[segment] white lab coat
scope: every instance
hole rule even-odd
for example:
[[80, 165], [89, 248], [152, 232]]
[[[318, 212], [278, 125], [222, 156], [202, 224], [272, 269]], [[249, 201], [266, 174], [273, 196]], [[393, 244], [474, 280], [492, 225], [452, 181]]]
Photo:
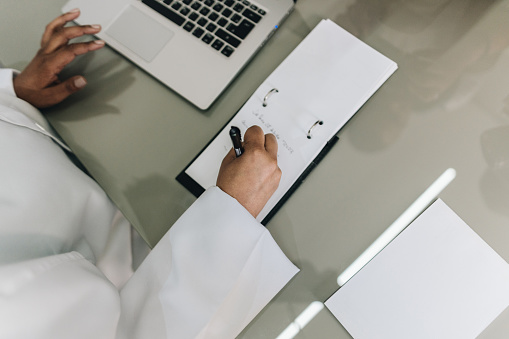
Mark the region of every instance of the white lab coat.
[[[133, 274], [130, 270], [129, 224], [94, 181], [74, 166], [62, 149], [65, 145], [52, 134], [50, 126], [35, 108], [16, 97], [12, 87], [12, 71], [0, 68], [0, 338], [234, 338], [298, 270], [284, 255], [267, 230], [261, 225], [235, 200], [215, 186], [207, 190], [172, 227]], [[124, 286], [119, 290], [114, 284]]]

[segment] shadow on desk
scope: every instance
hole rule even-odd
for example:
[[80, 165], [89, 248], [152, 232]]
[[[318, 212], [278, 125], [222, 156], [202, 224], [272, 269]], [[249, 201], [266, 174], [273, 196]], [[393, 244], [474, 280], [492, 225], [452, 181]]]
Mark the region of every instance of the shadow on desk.
[[[103, 49], [92, 53], [80, 56], [74, 60], [72, 64], [61, 73], [63, 79], [76, 75], [83, 74], [87, 80], [88, 85], [82, 90], [72, 95], [72, 97], [58, 105], [46, 110], [45, 113], [52, 114], [58, 114], [58, 119], [63, 122], [70, 121], [81, 121], [96, 116], [106, 114], [117, 114], [121, 113], [119, 108], [109, 103], [115, 98], [125, 92], [134, 83], [135, 79], [132, 74], [136, 69], [130, 65], [127, 61], [117, 56], [112, 50], [107, 49]], [[98, 65], [94, 60], [96, 58], [106, 61]]]
[[193, 204], [196, 199], [182, 187], [178, 186], [172, 177], [153, 174], [153, 175], [140, 179], [127, 187], [122, 193], [129, 210], [129, 215], [137, 216], [138, 220], [132, 220], [135, 227], [143, 238], [153, 247], [189, 207]]

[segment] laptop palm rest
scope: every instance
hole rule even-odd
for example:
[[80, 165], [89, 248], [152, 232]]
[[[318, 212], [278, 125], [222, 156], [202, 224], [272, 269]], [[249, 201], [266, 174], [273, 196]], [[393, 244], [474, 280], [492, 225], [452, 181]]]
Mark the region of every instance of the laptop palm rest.
[[152, 61], [155, 57], [170, 40], [174, 36], [174, 32], [157, 22], [152, 18], [143, 13], [139, 10], [132, 6], [127, 6], [122, 12], [107, 29], [105, 33], [126, 47], [147, 62]]

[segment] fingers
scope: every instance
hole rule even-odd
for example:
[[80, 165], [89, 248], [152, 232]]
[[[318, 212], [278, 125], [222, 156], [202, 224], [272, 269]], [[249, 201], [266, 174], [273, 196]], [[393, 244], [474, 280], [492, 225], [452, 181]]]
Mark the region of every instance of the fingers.
[[226, 165], [230, 163], [236, 159], [237, 157], [235, 152], [233, 148], [231, 148], [229, 152], [227, 154], [223, 159], [222, 161], [222, 165]]
[[101, 48], [105, 45], [104, 41], [100, 40], [94, 40], [94, 41], [83, 43], [77, 43], [69, 45], [64, 48], [51, 56], [47, 61], [47, 65], [49, 69], [53, 72], [57, 74], [68, 64], [73, 61], [76, 56], [84, 54], [91, 51], [97, 50]]
[[58, 17], [48, 24], [41, 40], [41, 51], [44, 53], [49, 54], [68, 44], [70, 40], [84, 35], [100, 33], [101, 25], [89, 25], [79, 26], [63, 27], [69, 22], [79, 17], [80, 13], [79, 9], [75, 9], [65, 13]]
[[246, 150], [250, 148], [257, 148], [264, 147], [265, 143], [265, 135], [261, 127], [254, 125], [247, 129], [244, 136], [244, 147]]
[[49, 54], [64, 46], [68, 44], [70, 40], [85, 35], [91, 34], [95, 34], [99, 33], [101, 29], [101, 25], [88, 25], [84, 26], [76, 26], [63, 28], [55, 32], [48, 40], [46, 44], [42, 48], [43, 52]]
[[47, 25], [41, 40], [41, 48], [29, 64], [19, 75], [14, 78], [13, 87], [18, 97], [40, 108], [51, 106], [58, 103], [86, 85], [84, 78], [80, 76], [74, 77], [62, 82], [59, 81], [59, 75], [63, 68], [74, 60], [76, 56], [100, 49], [105, 45], [102, 40], [69, 44], [69, 40], [89, 34], [97, 34], [102, 28], [98, 25], [76, 26], [64, 26], [69, 22], [76, 19], [81, 12], [77, 9], [61, 15]]
[[267, 134], [265, 135], [261, 127], [254, 125], [249, 128], [246, 132], [244, 136], [244, 149], [255, 148], [265, 148], [269, 154], [275, 160], [277, 157], [278, 146], [276, 137], [272, 134]]
[[84, 54], [90, 51], [94, 51], [104, 47], [105, 43], [101, 40], [96, 40], [92, 41], [83, 43], [77, 43], [69, 45], [65, 48], [66, 51], [75, 56]]
[[276, 137], [272, 134], [269, 134], [265, 135], [265, 147], [270, 156], [274, 159], [278, 159], [277, 158], [278, 145]]
[[51, 22], [47, 25], [45, 31], [41, 40], [41, 46], [46, 45], [55, 31], [62, 28], [66, 23], [71, 21], [79, 17], [80, 13], [79, 9], [75, 9], [63, 14], [56, 18]]
[[62, 101], [72, 94], [80, 90], [85, 87], [87, 83], [84, 77], [80, 76], [75, 76], [64, 81], [56, 85], [47, 88], [41, 91], [41, 98], [44, 98], [44, 101], [40, 102], [38, 106], [39, 107], [43, 108], [52, 106]]

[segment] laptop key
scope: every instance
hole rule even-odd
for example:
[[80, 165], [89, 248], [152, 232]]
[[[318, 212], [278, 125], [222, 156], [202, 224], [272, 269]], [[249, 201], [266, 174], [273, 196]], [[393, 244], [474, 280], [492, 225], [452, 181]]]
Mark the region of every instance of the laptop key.
[[156, 11], [167, 18], [171, 21], [180, 26], [186, 21], [185, 18], [180, 15], [159, 2], [155, 0], [142, 0], [142, 4], [143, 3]]
[[175, 2], [171, 7], [176, 10], [179, 10], [181, 8], [182, 4], [177, 2]]
[[229, 7], [231, 7], [235, 2], [232, 0], [226, 0], [224, 4]]
[[183, 0], [183, 3], [187, 5], [190, 5], [192, 1], [193, 0]]
[[206, 29], [211, 32], [212, 32], [218, 27], [215, 24], [211, 23], [207, 25]]
[[224, 18], [220, 18], [217, 23], [219, 26], [223, 27], [229, 22]]
[[222, 4], [218, 3], [217, 4], [213, 6], [213, 9], [218, 12], [219, 12], [225, 7]]
[[247, 18], [251, 20], [256, 23], [260, 22], [261, 16], [254, 12], [249, 9], [245, 9], [243, 13], [242, 14]]
[[196, 37], [199, 38], [203, 35], [204, 31], [204, 30], [199, 27], [197, 27], [193, 32], [192, 34]]
[[218, 20], [216, 19], [220, 16], [217, 13], [213, 12], [207, 17], [212, 21]]
[[203, 27], [209, 22], [204, 18], [201, 18], [197, 21], [198, 25], [199, 25]]
[[192, 30], [195, 26], [195, 24], [191, 22], [188, 21], [183, 27], [184, 29], [185, 30], [189, 32], [193, 31]]
[[214, 0], [205, 0], [204, 3], [205, 5], [210, 7], [214, 4]]
[[212, 34], [208, 33], [202, 38], [202, 41], [206, 43], [206, 44], [210, 44], [214, 38]]
[[224, 42], [220, 41], [222, 40], [216, 39], [212, 45], [211, 45], [214, 49], [219, 50], [224, 46]]
[[241, 41], [232, 35], [220, 28], [216, 31], [215, 35], [231, 45], [236, 48], [240, 45]]
[[232, 10], [231, 10], [227, 8], [223, 10], [222, 15], [226, 17], [227, 18], [233, 13]]
[[238, 12], [243, 12], [241, 11], [245, 8], [242, 4], [238, 3], [233, 7], [234, 10]]
[[232, 33], [238, 37], [244, 40], [247, 36], [255, 26], [254, 24], [249, 21], [245, 19], [238, 25], [238, 26], [233, 24], [229, 24], [226, 29], [228, 31]]
[[163, 2], [168, 5], [170, 5], [171, 4], [173, 0], [164, 0]]
[[228, 46], [227, 46], [220, 52], [224, 55], [228, 57], [234, 52], [234, 49], [232, 47]]
[[200, 14], [204, 15], [205, 17], [208, 13], [209, 15], [210, 9], [206, 7], [204, 7], [200, 10]]
[[231, 20], [235, 23], [239, 23], [242, 18], [240, 15], [236, 14], [234, 14], [231, 18]]
[[188, 18], [189, 18], [189, 20], [195, 21], [199, 17], [198, 13], [194, 12], [190, 14]]

